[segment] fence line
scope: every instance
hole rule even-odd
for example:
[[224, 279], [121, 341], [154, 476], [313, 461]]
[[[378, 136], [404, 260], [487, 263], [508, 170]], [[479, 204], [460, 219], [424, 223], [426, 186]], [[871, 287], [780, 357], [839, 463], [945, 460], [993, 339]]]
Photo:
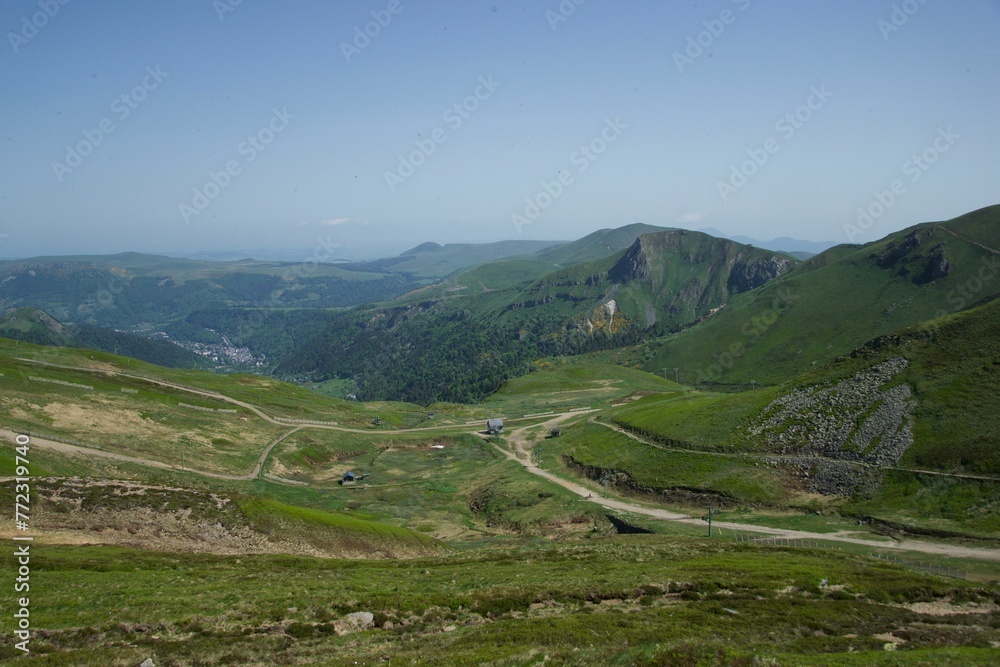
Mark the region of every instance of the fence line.
[[757, 537], [746, 534], [736, 534], [735, 540], [740, 542], [767, 545], [770, 546], [782, 546], [798, 548], [822, 548], [822, 545], [814, 541], [776, 537]]
[[[933, 563], [908, 560], [889, 554], [881, 554], [872, 552], [868, 554], [870, 558], [946, 577], [969, 580], [969, 571]], [[830, 548], [830, 545], [824, 545], [814, 541], [776, 537], [759, 537], [746, 534], [736, 534], [734, 539], [738, 542], [771, 546], [781, 546], [795, 548]]]
[[237, 414], [238, 411], [234, 409], [219, 409], [200, 406], [193, 405], [181, 402], [179, 402], [177, 406], [184, 408], [197, 410], [205, 412], [232, 414]]
[[324, 425], [331, 426], [336, 426], [338, 422], [326, 421], [303, 420], [299, 419], [292, 419], [280, 417], [274, 417], [275, 420], [285, 423], [298, 424]]
[[883, 554], [871, 553], [870, 557], [880, 560], [900, 565], [906, 567], [917, 569], [942, 576], [959, 579], [969, 579], [969, 574], [968, 570], [963, 570], [938, 564], [906, 560], [890, 554]]
[[94, 387], [89, 385], [85, 385], [71, 382], [34, 376], [29, 376], [28, 379], [32, 381], [56, 384], [69, 387], [93, 391]]

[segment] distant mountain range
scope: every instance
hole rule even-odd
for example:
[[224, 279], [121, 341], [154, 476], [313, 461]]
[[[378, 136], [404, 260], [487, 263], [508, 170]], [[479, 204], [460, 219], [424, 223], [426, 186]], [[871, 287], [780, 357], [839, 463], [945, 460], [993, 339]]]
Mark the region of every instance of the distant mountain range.
[[705, 233], [722, 238], [727, 238], [745, 244], [791, 254], [800, 259], [804, 259], [820, 253], [839, 244], [831, 241], [812, 241], [797, 239], [789, 237], [781, 237], [767, 241], [762, 241], [743, 235], [727, 235], [714, 227], [710, 227], [699, 230]]
[[151, 335], [200, 351], [218, 346], [239, 354], [210, 355], [222, 365], [306, 380], [341, 379], [365, 399], [403, 399], [419, 403], [478, 400], [527, 370], [541, 357], [611, 350], [619, 361], [654, 371], [675, 367], [683, 382], [708, 386], [778, 383], [858, 347], [868, 340], [996, 297], [1000, 281], [982, 278], [1000, 246], [1000, 207], [990, 207], [947, 222], [924, 223], [864, 246], [840, 245], [801, 261], [785, 249], [819, 246], [787, 239], [774, 239], [775, 250], [692, 231], [639, 224], [598, 231], [570, 243], [513, 241], [485, 244], [421, 244], [398, 256], [362, 263], [211, 262], [131, 253], [106, 256], [47, 257], [0, 262], [0, 309], [37, 308], [66, 326], [85, 325]]

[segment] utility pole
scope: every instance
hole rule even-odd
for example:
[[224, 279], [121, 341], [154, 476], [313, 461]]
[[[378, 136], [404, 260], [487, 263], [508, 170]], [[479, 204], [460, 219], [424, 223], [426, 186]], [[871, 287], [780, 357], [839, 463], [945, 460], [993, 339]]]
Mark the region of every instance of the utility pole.
[[661, 370], [663, 374], [664, 379], [666, 380], [667, 378], [667, 372], [668, 368], [662, 368]]
[[712, 536], [712, 526], [713, 512], [713, 508], [710, 506], [708, 509], [708, 519], [707, 517], [708, 525], [708, 537], [711, 538]]
[[754, 380], [751, 381], [752, 385], [752, 390], [755, 390], [755, 387], [756, 381]]
[[679, 368], [674, 368], [675, 374], [675, 383], [678, 384], [679, 384]]

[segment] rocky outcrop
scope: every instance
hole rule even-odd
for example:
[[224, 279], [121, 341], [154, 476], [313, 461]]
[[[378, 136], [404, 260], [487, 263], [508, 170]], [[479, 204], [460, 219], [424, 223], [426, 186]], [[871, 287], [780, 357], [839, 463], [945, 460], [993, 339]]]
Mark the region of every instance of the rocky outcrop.
[[811, 455], [878, 465], [896, 465], [913, 442], [913, 410], [915, 406], [911, 388], [905, 384], [884, 387], [909, 365], [904, 358], [895, 358], [862, 371], [833, 385], [821, 385], [792, 391], [769, 404], [749, 430], [750, 437], [764, 440], [768, 448], [786, 454]]
[[633, 292], [636, 304], [632, 309], [637, 316], [641, 312], [648, 325], [664, 320], [687, 325], [729, 301], [732, 296], [757, 288], [787, 272], [795, 261], [779, 254], [700, 233], [683, 230], [673, 230], [640, 236], [607, 272], [608, 281], [615, 285], [637, 285]]
[[931, 245], [933, 230], [921, 229], [892, 242], [881, 251], [870, 256], [880, 268], [895, 271], [897, 275], [910, 279], [914, 284], [921, 285], [946, 277], [949, 273], [951, 266], [944, 253], [942, 244]]
[[702, 265], [706, 267], [705, 274], [721, 280], [731, 294], [740, 293], [760, 286], [786, 272], [793, 264], [789, 258], [724, 239], [715, 238], [701, 233], [684, 230], [672, 230], [640, 236], [608, 272], [609, 278], [616, 283], [642, 281], [656, 285], [664, 283], [668, 275], [680, 275], [686, 272], [667, 265], [678, 264], [692, 267]]
[[739, 260], [731, 270], [727, 284], [727, 287], [732, 295], [748, 291], [761, 286], [786, 272], [792, 264], [789, 260], [775, 256], [764, 258]]

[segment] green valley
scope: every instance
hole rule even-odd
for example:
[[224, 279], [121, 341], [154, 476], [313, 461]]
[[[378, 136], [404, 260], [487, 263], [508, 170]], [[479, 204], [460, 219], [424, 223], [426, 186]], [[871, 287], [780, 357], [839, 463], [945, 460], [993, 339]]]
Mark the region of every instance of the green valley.
[[[805, 261], [693, 232], [631, 226], [563, 245], [462, 248], [422, 245], [402, 257], [426, 259], [419, 290], [348, 308], [254, 306], [251, 279], [212, 277], [230, 296], [180, 314], [167, 327], [197, 337], [208, 331], [269, 360], [245, 374], [236, 367], [167, 367], [134, 358], [124, 333], [88, 350], [87, 323], [63, 322], [29, 305], [7, 311], [0, 340], [0, 439], [5, 443], [0, 496], [13, 508], [29, 487], [32, 654], [17, 661], [41, 665], [330, 665], [383, 662], [408, 664], [835, 665], [993, 665], [1000, 645], [1000, 405], [1000, 302], [981, 268], [993, 258], [995, 208], [949, 222], [920, 225], [869, 245], [836, 247]], [[368, 282], [418, 265], [407, 259], [336, 269]], [[163, 270], [170, 261], [123, 256], [123, 271]], [[176, 263], [193, 282], [205, 265]], [[0, 660], [14, 661], [17, 649], [5, 643]], [[451, 269], [463, 254], [483, 262]], [[22, 535], [9, 523], [0, 532], [9, 541]], [[1, 568], [13, 578], [19, 566], [7, 558]], [[12, 634], [16, 621], [7, 615], [0, 628]], [[259, 266], [265, 288], [276, 276]]]

